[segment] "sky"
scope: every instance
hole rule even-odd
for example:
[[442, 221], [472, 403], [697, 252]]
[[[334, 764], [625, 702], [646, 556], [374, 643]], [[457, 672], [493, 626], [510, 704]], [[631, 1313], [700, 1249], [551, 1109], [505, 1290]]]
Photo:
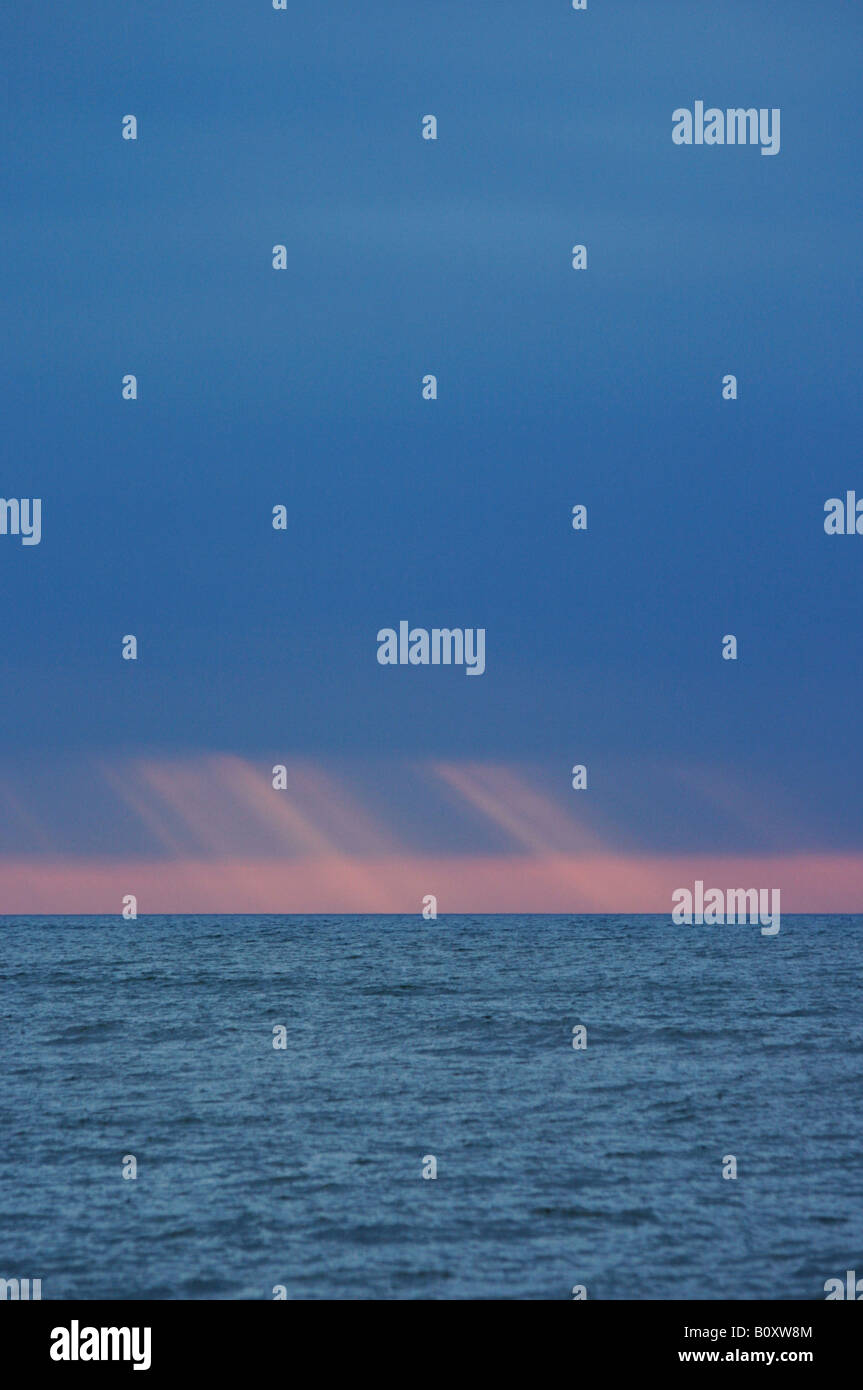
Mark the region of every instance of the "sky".
[[[863, 486], [859, 457], [860, 7], [834, 0], [620, 3], [376, 3], [166, 2], [80, 0], [73, 6], [13, 6], [0, 20], [10, 76], [4, 90], [2, 383], [5, 454], [0, 494], [43, 499], [40, 545], [0, 534], [0, 912], [116, 911], [117, 895], [142, 884], [142, 911], [412, 911], [439, 885], [441, 911], [663, 911], [675, 886], [720, 872], [742, 885], [786, 886], [787, 910], [857, 910], [863, 885], [863, 794], [855, 732], [861, 696], [861, 537], [824, 534], [824, 501]], [[484, 627], [487, 669], [380, 666], [376, 633], [403, 620], [420, 627]], [[781, 149], [675, 146], [671, 112], [695, 104], [781, 109]], [[724, 374], [738, 376], [738, 400], [721, 399]], [[588, 269], [572, 270], [572, 245], [587, 245]], [[587, 766], [587, 790], [571, 789], [572, 765]], [[424, 115], [437, 116], [438, 140], [420, 138]], [[137, 375], [138, 400], [121, 399], [125, 374]], [[738, 637], [738, 661], [721, 659], [727, 633]], [[127, 113], [138, 117], [138, 140], [120, 137]], [[438, 399], [421, 398], [426, 373], [438, 377]], [[587, 531], [570, 526], [577, 503], [588, 507]], [[138, 661], [120, 656], [128, 633], [138, 637]], [[273, 766], [288, 768], [287, 790], [273, 790]], [[287, 247], [287, 270], [272, 269], [275, 244]], [[287, 507], [286, 530], [272, 529], [274, 505]]]

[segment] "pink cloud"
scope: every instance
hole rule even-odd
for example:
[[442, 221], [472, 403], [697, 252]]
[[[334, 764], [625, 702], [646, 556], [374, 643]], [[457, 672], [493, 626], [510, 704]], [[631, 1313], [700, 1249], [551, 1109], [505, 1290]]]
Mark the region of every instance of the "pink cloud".
[[179, 760], [140, 760], [120, 766], [99, 764], [88, 793], [101, 824], [109, 824], [118, 807], [145, 831], [153, 852], [72, 856], [42, 832], [36, 803], [7, 788], [6, 805], [35, 851], [0, 857], [0, 913], [120, 913], [123, 896], [134, 893], [141, 913], [419, 913], [424, 895], [435, 894], [441, 912], [670, 912], [672, 892], [702, 879], [708, 887], [781, 889], [782, 912], [855, 912], [863, 902], [863, 854], [799, 851], [758, 854], [648, 854], [623, 851], [588, 822], [589, 799], [579, 793], [562, 806], [530, 782], [524, 770], [505, 765], [440, 762], [419, 769], [428, 786], [446, 790], [455, 826], [467, 815], [490, 829], [505, 848], [497, 851], [427, 854], [400, 842], [397, 825], [383, 825], [336, 773], [306, 761], [289, 764], [286, 790], [273, 789], [270, 763], [219, 755]]

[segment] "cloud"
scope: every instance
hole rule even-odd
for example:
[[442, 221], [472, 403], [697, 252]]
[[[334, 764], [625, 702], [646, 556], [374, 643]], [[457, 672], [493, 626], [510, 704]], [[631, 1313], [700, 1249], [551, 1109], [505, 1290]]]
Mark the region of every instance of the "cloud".
[[[852, 912], [863, 898], [863, 854], [803, 850], [757, 853], [646, 853], [621, 849], [611, 836], [550, 797], [526, 769], [500, 764], [438, 762], [419, 765], [420, 787], [446, 789], [445, 812], [465, 829], [462, 852], [428, 852], [404, 840], [395, 813], [389, 825], [379, 806], [374, 814], [343, 775], [306, 761], [288, 764], [287, 790], [274, 791], [269, 762], [224, 754], [176, 760], [148, 759], [91, 766], [86, 811], [112, 850], [71, 854], [61, 826], [50, 831], [19, 785], [3, 783], [5, 815], [17, 828], [16, 850], [0, 856], [0, 913], [120, 913], [124, 895], [135, 894], [141, 913], [419, 913], [426, 893], [437, 896], [440, 912], [670, 913], [672, 891], [700, 879], [719, 887], [779, 887], [785, 912]], [[497, 838], [497, 852], [477, 851], [476, 832], [487, 826]], [[129, 819], [122, 834], [113, 833], [118, 807]], [[381, 764], [369, 776], [396, 778], [394, 769]], [[721, 801], [730, 807], [734, 791], [723, 784]]]

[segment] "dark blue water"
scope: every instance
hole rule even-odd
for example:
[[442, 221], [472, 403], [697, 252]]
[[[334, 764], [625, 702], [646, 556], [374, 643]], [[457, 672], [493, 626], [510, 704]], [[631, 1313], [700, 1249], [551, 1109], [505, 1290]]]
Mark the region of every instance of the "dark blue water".
[[[44, 1298], [271, 1298], [277, 1284], [292, 1298], [569, 1298], [574, 1284], [586, 1284], [589, 1298], [824, 1298], [824, 1280], [863, 1267], [863, 959], [860, 917], [786, 917], [775, 939], [750, 926], [678, 927], [651, 917], [183, 918], [0, 918], [2, 1061], [0, 1192], [0, 1277], [42, 1278]], [[123, 1155], [137, 1157], [137, 1180], [122, 1179]], [[721, 1178], [725, 1155], [737, 1156], [738, 1179]], [[587, 1050], [571, 1047], [575, 1024], [587, 1027]], [[437, 1158], [437, 1179], [420, 1176], [425, 1155]], [[287, 1028], [287, 1049], [273, 1048], [273, 1025]]]

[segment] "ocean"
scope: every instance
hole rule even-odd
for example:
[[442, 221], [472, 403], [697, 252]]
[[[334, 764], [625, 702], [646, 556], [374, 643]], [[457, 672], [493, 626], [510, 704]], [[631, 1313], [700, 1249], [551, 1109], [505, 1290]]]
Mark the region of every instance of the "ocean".
[[863, 955], [860, 916], [783, 916], [779, 935], [765, 938], [756, 926], [673, 926], [667, 916], [442, 916], [433, 922], [417, 917], [182, 916], [0, 918], [0, 1135], [0, 1278], [42, 1279], [42, 1299], [472, 1299], [571, 1299], [579, 1286], [589, 1299], [824, 1299], [824, 1281], [863, 1268]]

